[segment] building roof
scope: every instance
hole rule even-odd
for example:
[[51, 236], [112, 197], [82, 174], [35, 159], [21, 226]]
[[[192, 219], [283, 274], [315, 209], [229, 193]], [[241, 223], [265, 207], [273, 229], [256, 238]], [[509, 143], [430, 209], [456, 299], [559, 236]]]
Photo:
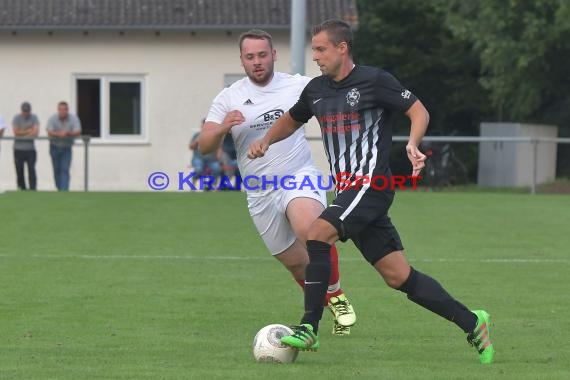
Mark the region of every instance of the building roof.
[[[13, 31], [22, 30], [172, 30], [190, 31], [208, 29], [215, 30], [225, 30], [248, 29], [253, 27], [276, 30], [286, 30], [290, 29], [291, 11], [291, 0], [0, 0], [0, 29]], [[339, 18], [350, 23], [353, 27], [357, 26], [356, 0], [306, 0], [307, 8], [307, 26], [317, 24], [327, 19]]]

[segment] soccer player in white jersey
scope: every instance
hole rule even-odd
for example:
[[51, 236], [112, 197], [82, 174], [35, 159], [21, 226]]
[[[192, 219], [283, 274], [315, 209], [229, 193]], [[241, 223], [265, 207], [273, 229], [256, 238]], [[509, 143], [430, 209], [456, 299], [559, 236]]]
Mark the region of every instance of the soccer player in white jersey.
[[[218, 148], [226, 134], [230, 133], [235, 141], [239, 169], [242, 177], [255, 176], [261, 179], [256, 185], [249, 181], [246, 187], [248, 208], [253, 221], [270, 253], [286, 267], [300, 286], [304, 288], [305, 270], [309, 261], [306, 247], [307, 231], [312, 222], [322, 213], [327, 204], [325, 191], [319, 188], [319, 172], [313, 163], [309, 146], [302, 128], [286, 139], [272, 146], [263, 159], [251, 160], [247, 157], [249, 144], [261, 138], [277, 119], [297, 101], [302, 90], [311, 78], [273, 71], [277, 55], [270, 35], [265, 31], [254, 29], [242, 34], [239, 39], [240, 59], [247, 76], [221, 91], [214, 100], [209, 111], [199, 142], [202, 153], [208, 153]], [[330, 251], [332, 269], [325, 301], [334, 316], [333, 335], [347, 335], [356, 320], [354, 310], [340, 286], [337, 251], [333, 244]], [[313, 186], [298, 186], [307, 176]], [[283, 180], [287, 180], [287, 190], [281, 186]]]

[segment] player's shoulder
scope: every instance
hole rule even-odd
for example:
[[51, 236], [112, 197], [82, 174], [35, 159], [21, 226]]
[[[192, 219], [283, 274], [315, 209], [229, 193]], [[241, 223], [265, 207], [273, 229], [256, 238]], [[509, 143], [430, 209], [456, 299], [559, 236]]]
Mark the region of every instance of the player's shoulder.
[[275, 72], [274, 74], [274, 78], [278, 81], [293, 82], [304, 86], [308, 83], [309, 83], [312, 78], [302, 75], [298, 74], [292, 74], [280, 72]]
[[216, 95], [215, 100], [217, 102], [230, 102], [233, 97], [237, 96], [247, 90], [247, 83], [248, 77], [243, 77], [245, 78], [240, 79], [233, 83], [229, 86], [224, 88]]
[[361, 65], [363, 66], [358, 66], [358, 73], [360, 77], [371, 78], [371, 77], [375, 78], [380, 81], [385, 80], [391, 80], [397, 78], [392, 74], [386, 70], [382, 68], [371, 66], [367, 66]]
[[359, 65], [357, 65], [357, 72], [356, 72], [358, 76], [362, 76], [370, 78], [371, 77], [380, 77], [386, 75], [391, 75], [387, 71], [381, 68], [373, 66]]
[[375, 66], [361, 65], [356, 65], [357, 70], [363, 73], [380, 73], [386, 71], [381, 68]]
[[220, 93], [220, 94], [225, 92], [229, 93], [241, 90], [247, 86], [248, 84], [249, 79], [246, 75], [244, 77], [236, 81], [229, 86], [224, 88]]
[[313, 78], [307, 83], [306, 87], [311, 90], [316, 89], [320, 89], [328, 83], [327, 78], [325, 75], [320, 75]]

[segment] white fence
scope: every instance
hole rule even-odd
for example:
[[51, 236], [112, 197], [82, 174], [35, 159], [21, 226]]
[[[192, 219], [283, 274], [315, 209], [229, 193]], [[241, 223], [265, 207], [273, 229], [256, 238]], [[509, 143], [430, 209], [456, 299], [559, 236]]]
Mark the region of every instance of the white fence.
[[[532, 166], [532, 182], [530, 190], [532, 194], [536, 194], [537, 180], [537, 174], [538, 146], [542, 143], [570, 144], [570, 138], [550, 138], [542, 137], [538, 138], [528, 137], [490, 137], [468, 136], [426, 136], [422, 141], [431, 142], [468, 143], [496, 142], [526, 144], [531, 144], [533, 153]], [[82, 136], [78, 140], [82, 141], [81, 145], [84, 147], [83, 152], [83, 172], [84, 176], [83, 191], [89, 191], [89, 171], [90, 163], [89, 154], [90, 136]], [[393, 136], [393, 142], [407, 142], [410, 138], [407, 136]], [[14, 140], [15, 138], [10, 136], [1, 137], [0, 140]], [[308, 137], [308, 140], [316, 140], [320, 141], [320, 137]], [[37, 137], [36, 140], [48, 140], [48, 137]]]
[[[522, 143], [531, 144], [533, 153], [532, 166], [532, 181], [530, 189], [531, 194], [536, 194], [537, 181], [538, 155], [538, 147], [540, 143], [570, 144], [570, 138], [524, 137], [492, 137], [470, 136], [425, 136], [422, 141], [429, 142], [469, 143], [493, 142], [516, 143]], [[393, 136], [393, 142], [406, 142], [409, 140], [409, 136]], [[320, 140], [320, 138], [311, 137], [310, 140]]]
[[[84, 176], [83, 191], [89, 191], [89, 148], [91, 137], [86, 135], [81, 136], [77, 137], [76, 142], [83, 142], [80, 144], [84, 146], [83, 152], [83, 172]], [[32, 137], [22, 137], [4, 136], [0, 138], [0, 140], [50, 140], [50, 138], [45, 136]]]

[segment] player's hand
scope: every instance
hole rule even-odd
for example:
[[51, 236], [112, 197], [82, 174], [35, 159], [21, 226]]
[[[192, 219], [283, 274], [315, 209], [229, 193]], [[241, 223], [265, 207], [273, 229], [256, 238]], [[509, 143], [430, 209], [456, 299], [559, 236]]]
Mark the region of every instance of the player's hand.
[[245, 118], [242, 113], [238, 110], [235, 110], [228, 112], [223, 121], [222, 120], [222, 125], [226, 131], [226, 133], [230, 131], [233, 126], [241, 124], [245, 121]]
[[427, 156], [422, 153], [418, 148], [418, 147], [412, 144], [408, 144], [406, 147], [407, 154], [410, 161], [412, 165], [412, 176], [418, 176], [423, 168], [425, 167], [425, 161]]
[[267, 142], [263, 139], [259, 140], [257, 140], [252, 143], [249, 147], [248, 152], [248, 158], [253, 159], [261, 157], [263, 157], [266, 151], [268, 150], [269, 146], [268, 142]]

